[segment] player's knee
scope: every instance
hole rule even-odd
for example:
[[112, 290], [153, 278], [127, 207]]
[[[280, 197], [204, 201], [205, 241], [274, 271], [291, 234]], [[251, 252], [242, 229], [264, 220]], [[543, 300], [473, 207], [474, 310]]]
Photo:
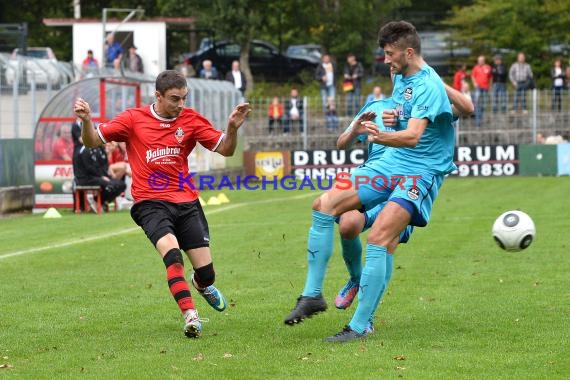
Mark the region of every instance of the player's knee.
[[183, 257], [180, 250], [181, 249], [175, 248], [169, 250], [163, 258], [163, 261], [166, 267], [167, 268], [174, 264], [178, 264], [183, 265]]
[[357, 237], [360, 233], [362, 230], [359, 226], [354, 223], [353, 222], [352, 224], [350, 220], [346, 221], [342, 217], [341, 220], [339, 224], [339, 232], [342, 238], [345, 239], [353, 239]]
[[194, 280], [199, 288], [205, 288], [211, 285], [215, 282], [215, 274], [213, 262], [202, 267], [195, 269], [194, 276]]
[[314, 200], [312, 205], [312, 209], [316, 211], [321, 211], [322, 202], [321, 199], [321, 195]]

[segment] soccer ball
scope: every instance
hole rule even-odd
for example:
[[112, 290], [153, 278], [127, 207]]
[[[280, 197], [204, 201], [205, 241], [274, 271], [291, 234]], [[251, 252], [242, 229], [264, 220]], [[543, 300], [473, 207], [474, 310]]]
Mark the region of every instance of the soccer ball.
[[530, 216], [522, 211], [512, 210], [501, 214], [495, 221], [492, 228], [492, 235], [497, 244], [504, 250], [514, 252], [520, 251], [529, 247], [534, 239], [536, 231], [534, 223]]

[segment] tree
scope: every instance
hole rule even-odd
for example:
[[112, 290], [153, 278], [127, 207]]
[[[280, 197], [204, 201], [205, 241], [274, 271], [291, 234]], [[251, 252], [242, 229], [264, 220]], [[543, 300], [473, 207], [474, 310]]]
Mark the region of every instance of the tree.
[[[253, 0], [193, 0], [188, 8], [193, 10], [193, 15], [197, 17], [201, 26], [214, 29], [217, 37], [234, 39], [241, 46], [240, 65], [246, 76], [251, 89], [255, 83], [249, 67], [249, 53], [250, 41], [254, 38], [269, 40], [283, 49], [285, 44], [302, 43], [319, 43], [332, 55], [344, 56], [349, 52], [353, 52], [360, 57], [371, 57], [379, 25], [385, 21], [390, 12], [398, 6], [411, 4], [410, 0], [367, 0], [314, 0], [268, 1], [263, 3]], [[178, 5], [172, 0], [162, 0], [160, 8], [163, 12], [177, 9]], [[387, 15], [383, 17], [374, 15]]]
[[456, 29], [461, 37], [469, 42], [475, 54], [492, 54], [494, 48], [510, 49], [511, 53], [508, 58], [514, 61], [514, 57], [518, 51], [524, 52], [536, 75], [547, 77], [552, 58], [549, 47], [551, 42], [555, 41], [570, 42], [570, 32], [567, 27], [570, 17], [570, 3], [566, 1], [552, 0], [520, 0], [515, 2], [508, 0], [476, 0], [473, 5], [461, 8], [456, 7], [446, 24]]

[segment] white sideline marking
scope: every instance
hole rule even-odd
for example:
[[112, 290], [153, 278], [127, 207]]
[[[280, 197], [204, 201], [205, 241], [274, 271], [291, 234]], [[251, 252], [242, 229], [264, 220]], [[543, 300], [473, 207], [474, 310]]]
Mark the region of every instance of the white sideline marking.
[[[139, 226], [101, 235], [78, 239], [65, 242], [48, 245], [41, 247], [32, 248], [13, 252], [0, 255], [0, 260], [12, 257], [54, 249], [62, 248], [70, 246], [108, 238], [118, 236], [140, 230]], [[239, 203], [228, 205], [225, 207], [209, 211], [210, 210], [204, 210], [206, 215], [214, 214], [245, 206], [249, 206], [255, 204], [259, 204], [277, 202], [285, 200], [290, 200], [306, 198], [310, 196], [315, 196], [314, 192], [291, 197], [275, 198], [271, 199], [248, 202]]]

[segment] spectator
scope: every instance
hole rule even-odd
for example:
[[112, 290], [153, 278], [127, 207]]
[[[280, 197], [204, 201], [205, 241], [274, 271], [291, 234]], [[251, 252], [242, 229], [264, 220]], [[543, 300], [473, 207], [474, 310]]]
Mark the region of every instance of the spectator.
[[552, 103], [552, 111], [561, 112], [562, 108], [562, 93], [565, 86], [565, 73], [561, 66], [561, 60], [562, 59], [558, 58], [554, 61], [554, 65], [551, 70], [552, 86], [553, 90]]
[[241, 93], [244, 97], [247, 86], [246, 78], [244, 74], [240, 69], [240, 64], [238, 60], [234, 60], [232, 63], [232, 70], [228, 72], [225, 79], [233, 83], [236, 89], [238, 89]]
[[128, 54], [124, 57], [123, 64], [125, 69], [129, 71], [133, 72], [144, 73], [144, 68], [143, 61], [140, 55], [137, 54], [137, 47], [133, 45], [128, 48]]
[[126, 144], [123, 142], [118, 143], [113, 140], [105, 145], [105, 149], [108, 157], [108, 173], [110, 178], [124, 181], [126, 186], [123, 196], [120, 196], [116, 198], [118, 209], [121, 209], [126, 206], [129, 207], [132, 205], [132, 197], [131, 193], [132, 177], [131, 169], [126, 151]]
[[327, 103], [325, 115], [326, 117], [326, 128], [330, 131], [335, 131], [338, 129], [339, 121], [337, 114], [335, 105], [335, 101], [333, 97], [329, 97], [328, 99], [327, 97]]
[[127, 160], [125, 143], [119, 143], [112, 141], [105, 144], [105, 149], [108, 160], [108, 173], [110, 178], [124, 180], [126, 179], [126, 176], [131, 176], [130, 167]]
[[210, 60], [204, 60], [202, 63], [203, 68], [200, 70], [199, 74], [199, 78], [208, 79], [219, 79], [219, 74], [216, 68], [212, 65], [212, 61]]
[[358, 62], [354, 54], [350, 53], [347, 57], [347, 64], [344, 70], [344, 82], [352, 82], [352, 90], [346, 91], [347, 113], [349, 116], [353, 116], [360, 108], [361, 84], [361, 79], [364, 74], [364, 70], [362, 64]]
[[491, 70], [492, 76], [492, 94], [493, 112], [498, 112], [499, 110], [504, 113], [506, 112], [507, 102], [507, 93], [506, 88], [507, 78], [508, 74], [506, 66], [502, 61], [502, 56], [497, 54], [494, 58], [494, 64]]
[[556, 131], [554, 135], [549, 136], [544, 140], [544, 144], [548, 144], [553, 145], [565, 143], [567, 142], [567, 139], [558, 131]]
[[282, 130], [283, 126], [283, 117], [284, 113], [283, 109], [283, 105], [278, 97], [274, 97], [271, 102], [268, 108], [269, 132], [269, 133], [273, 133], [273, 127], [276, 122], [279, 126], [279, 129]]
[[[101, 200], [104, 210], [108, 212], [108, 203], [112, 201], [124, 191], [126, 187], [124, 181], [116, 179], [109, 178], [108, 173], [108, 164], [106, 152], [103, 148], [86, 148], [83, 144], [81, 136], [82, 122], [77, 121], [73, 123], [71, 133], [73, 140], [74, 147], [73, 160], [74, 181], [76, 185], [83, 186], [101, 186]], [[92, 210], [96, 211], [95, 203], [93, 198], [88, 198]]]
[[175, 66], [175, 69], [180, 72], [185, 77], [193, 77], [197, 74], [196, 73], [189, 59], [187, 58], [183, 58], [179, 64]]
[[366, 99], [366, 103], [368, 103], [372, 101], [384, 99], [385, 97], [382, 92], [381, 86], [375, 86], [373, 89], [372, 93], [369, 94]]
[[462, 89], [462, 81], [466, 80], [467, 75], [466, 70], [466, 64], [462, 63], [464, 64], [459, 64], [453, 78], [453, 88], [459, 91], [463, 90]]
[[106, 62], [105, 66], [108, 68], [113, 68], [117, 70], [120, 68], [120, 64], [123, 53], [123, 49], [120, 43], [116, 41], [114, 33], [107, 34], [106, 43]]
[[570, 66], [569, 64], [566, 68], [566, 84], [569, 90], [570, 93]]
[[71, 133], [71, 127], [66, 125], [62, 125], [57, 133], [57, 137], [53, 145], [53, 159], [57, 160], [72, 161], [73, 153], [73, 147], [74, 149]]
[[303, 132], [303, 124], [304, 104], [303, 100], [299, 95], [298, 88], [292, 88], [290, 93], [290, 97], [286, 104], [285, 113], [284, 118], [285, 116], [284, 132], [288, 133], [295, 125], [298, 125], [299, 132]]
[[511, 65], [509, 72], [509, 78], [516, 90], [513, 107], [513, 113], [520, 109], [525, 114], [528, 112], [526, 108], [526, 91], [529, 89], [534, 88], [533, 75], [530, 65], [526, 62], [524, 53], [519, 52], [517, 56], [517, 61]]
[[55, 141], [59, 135], [59, 130], [61, 127], [60, 123], [50, 122], [45, 124], [42, 132], [39, 131], [43, 128], [37, 128], [38, 137], [36, 135], [36, 144], [38, 139], [41, 139], [40, 143], [41, 145], [42, 159], [53, 159], [53, 146]]
[[72, 160], [75, 164], [75, 159], [79, 151], [83, 144], [81, 138], [81, 132], [82, 124], [81, 119], [77, 119], [72, 123], [71, 128], [71, 136], [73, 144]]
[[82, 73], [83, 77], [91, 77], [99, 72], [99, 65], [98, 60], [94, 58], [92, 50], [88, 50], [87, 53], [87, 57], [83, 60], [82, 65]]
[[471, 77], [475, 91], [475, 118], [476, 126], [480, 127], [488, 101], [488, 93], [490, 86], [491, 78], [492, 80], [491, 67], [485, 62], [485, 56], [482, 55], [477, 58], [477, 63], [472, 70]]
[[320, 91], [322, 103], [323, 110], [326, 114], [328, 99], [329, 98], [335, 99], [335, 68], [332, 62], [329, 54], [324, 54], [321, 58], [321, 63], [317, 67], [315, 75], [320, 84]]
[[536, 134], [536, 144], [543, 144], [545, 143], [545, 139], [543, 134], [539, 132], [539, 133]]

